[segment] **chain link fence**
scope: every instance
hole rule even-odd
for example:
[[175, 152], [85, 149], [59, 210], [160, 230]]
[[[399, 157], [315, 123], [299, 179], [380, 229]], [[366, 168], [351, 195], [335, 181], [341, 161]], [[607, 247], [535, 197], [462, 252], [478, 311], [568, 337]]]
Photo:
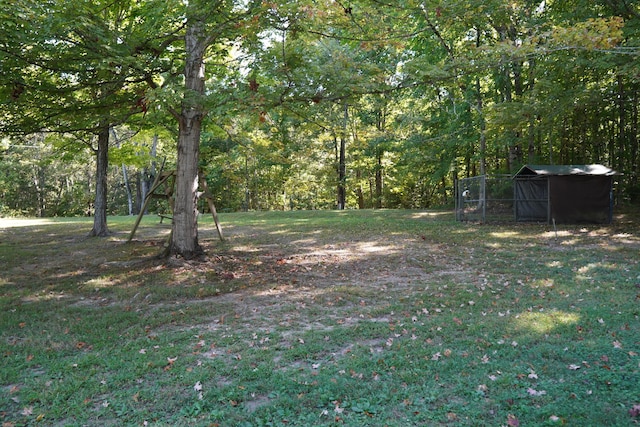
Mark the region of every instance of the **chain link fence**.
[[482, 175], [457, 180], [455, 184], [456, 204], [455, 209], [457, 221], [469, 221], [485, 223], [490, 222], [515, 221], [514, 210], [514, 188], [512, 175]]

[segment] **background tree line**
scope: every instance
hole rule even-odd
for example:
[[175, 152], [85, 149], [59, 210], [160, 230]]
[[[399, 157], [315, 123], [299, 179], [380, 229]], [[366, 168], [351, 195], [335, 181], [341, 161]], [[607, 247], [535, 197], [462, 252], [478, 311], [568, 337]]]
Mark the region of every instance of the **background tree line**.
[[[0, 13], [4, 23], [0, 37], [1, 82], [0, 215], [93, 215], [97, 208], [109, 214], [136, 214], [160, 165], [173, 169], [180, 161], [176, 147], [185, 110], [202, 116], [197, 167], [202, 170], [220, 210], [426, 207], [451, 204], [454, 179], [485, 173], [512, 173], [525, 163], [579, 164], [603, 163], [622, 173], [617, 189], [620, 201], [636, 202], [640, 199], [638, 127], [640, 76], [640, 6], [628, 0], [516, 1], [341, 1], [251, 2], [215, 1], [191, 9], [181, 1], [4, 1]], [[202, 94], [185, 87], [189, 34], [209, 44], [203, 49]], [[159, 201], [150, 210], [169, 209]]]

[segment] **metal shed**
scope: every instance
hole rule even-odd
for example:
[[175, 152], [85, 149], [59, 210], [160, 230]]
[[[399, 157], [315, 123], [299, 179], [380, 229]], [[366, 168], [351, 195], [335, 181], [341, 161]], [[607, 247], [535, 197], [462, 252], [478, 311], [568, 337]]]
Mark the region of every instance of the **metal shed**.
[[514, 208], [516, 221], [541, 221], [561, 223], [611, 223], [613, 210], [613, 179], [618, 173], [602, 165], [593, 164], [591, 165], [525, 165], [513, 176], [514, 186]]

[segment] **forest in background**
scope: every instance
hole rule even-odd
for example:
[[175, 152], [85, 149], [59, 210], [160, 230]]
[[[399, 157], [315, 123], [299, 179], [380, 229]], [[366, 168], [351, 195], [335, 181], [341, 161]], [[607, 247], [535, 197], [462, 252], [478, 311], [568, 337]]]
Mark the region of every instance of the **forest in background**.
[[[216, 1], [216, 29], [235, 36], [219, 39], [206, 54], [205, 107], [198, 163], [220, 211], [337, 208], [420, 208], [452, 205], [455, 179], [480, 174], [514, 173], [524, 164], [579, 164], [602, 163], [621, 173], [616, 186], [618, 203], [640, 202], [639, 163], [640, 5], [628, 0], [566, 1], [486, 0], [301, 1], [256, 1], [246, 16], [231, 19], [238, 2]], [[4, 23], [0, 36], [0, 216], [65, 216], [92, 215], [101, 153], [107, 155], [107, 213], [120, 215], [137, 214], [145, 195], [159, 170], [176, 168], [178, 126], [171, 112], [190, 95], [182, 89], [185, 45], [178, 35], [182, 20], [181, 1], [75, 1], [9, 1], [0, 6], [0, 17]], [[156, 203], [151, 211], [167, 211], [166, 203]]]

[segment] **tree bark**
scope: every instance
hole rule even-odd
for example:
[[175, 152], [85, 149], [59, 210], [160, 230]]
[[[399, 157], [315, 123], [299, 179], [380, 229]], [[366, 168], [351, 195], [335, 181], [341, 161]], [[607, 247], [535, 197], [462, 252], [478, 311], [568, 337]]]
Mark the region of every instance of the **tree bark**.
[[382, 208], [383, 188], [383, 167], [382, 163], [384, 150], [379, 146], [376, 149], [376, 157], [375, 180], [375, 207], [379, 209]]
[[186, 47], [185, 82], [186, 90], [178, 118], [179, 126], [179, 132], [177, 152], [177, 165], [175, 199], [171, 240], [169, 246], [169, 254], [191, 259], [202, 255], [203, 251], [198, 242], [197, 209], [197, 202], [199, 151], [202, 121], [204, 116], [202, 97], [204, 93], [204, 56], [208, 43], [205, 38], [203, 25], [198, 21], [190, 23], [186, 31], [185, 41]]
[[356, 178], [358, 182], [358, 185], [355, 191], [357, 196], [358, 206], [359, 209], [365, 209], [365, 204], [364, 193], [360, 181], [362, 177], [362, 173], [359, 168], [357, 171], [356, 169]]
[[98, 146], [95, 152], [96, 156], [96, 182], [94, 206], [94, 223], [89, 236], [104, 237], [110, 234], [107, 225], [107, 184], [108, 162], [109, 132], [110, 127], [108, 123], [103, 123], [98, 134]]
[[[121, 168], [123, 177], [123, 181], [127, 196], [128, 208], [128, 213], [130, 216], [133, 215], [133, 198], [131, 186], [127, 169], [124, 161], [121, 165]], [[121, 144], [115, 129], [112, 125], [110, 128], [110, 135], [112, 136], [117, 148], [121, 148]]]
[[347, 136], [348, 114], [348, 105], [345, 101], [344, 108], [344, 118], [343, 131], [340, 140], [338, 166], [338, 178], [337, 201], [337, 206], [339, 210], [345, 209], [346, 205], [346, 142]]
[[[138, 174], [137, 197], [137, 201], [135, 210], [135, 214], [139, 214], [144, 207], [146, 198], [156, 177], [156, 163], [158, 139], [158, 135], [154, 134], [150, 151], [151, 158], [152, 158], [150, 166], [144, 168], [142, 172]], [[144, 212], [145, 216], [148, 212]]]

